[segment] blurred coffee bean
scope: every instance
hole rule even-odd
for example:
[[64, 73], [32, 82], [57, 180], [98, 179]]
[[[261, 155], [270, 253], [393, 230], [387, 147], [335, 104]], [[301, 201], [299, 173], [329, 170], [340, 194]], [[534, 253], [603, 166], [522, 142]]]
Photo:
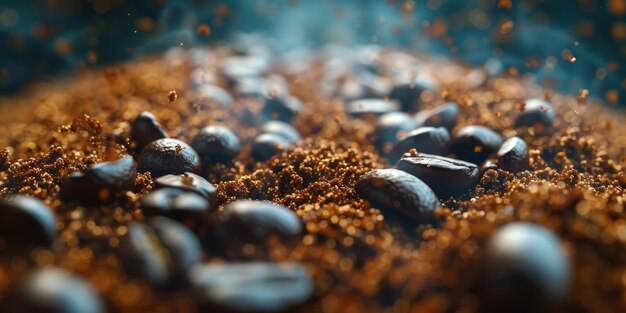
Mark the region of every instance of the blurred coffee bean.
[[439, 155], [443, 155], [447, 154], [450, 137], [448, 131], [442, 127], [437, 128], [431, 127], [420, 127], [405, 134], [393, 147], [388, 159], [393, 165], [402, 155], [411, 149], [415, 149], [420, 152]]
[[550, 231], [536, 224], [518, 223], [512, 223], [504, 226], [497, 231], [490, 240], [486, 250], [486, 260], [480, 283], [481, 306], [486, 312], [539, 313], [556, 312], [560, 303], [568, 291], [570, 280], [570, 263], [561, 246], [557, 237]]
[[262, 126], [259, 132], [260, 134], [266, 133], [275, 134], [283, 137], [290, 142], [294, 144], [301, 140], [301, 136], [297, 130], [291, 125], [287, 123], [279, 121], [269, 121]]
[[403, 171], [396, 169], [378, 169], [369, 172], [359, 178], [356, 184], [356, 190], [360, 196], [370, 201], [374, 207], [381, 209], [384, 215], [389, 211], [412, 219], [419, 224], [435, 224], [436, 220], [433, 212], [438, 209], [440, 204], [435, 194], [428, 185], [416, 177]]
[[2, 312], [9, 313], [20, 313], [25, 312], [40, 313], [100, 313], [105, 312], [104, 302], [87, 280], [58, 268], [49, 267], [35, 270], [20, 285], [14, 296], [8, 297], [6, 308]]
[[189, 272], [189, 279], [192, 285], [192, 290], [201, 311], [212, 312], [286, 312], [298, 305], [303, 303], [313, 295], [314, 285], [312, 280], [304, 267], [296, 263], [278, 263], [251, 262], [245, 263], [210, 264], [195, 266]]
[[268, 60], [266, 58], [258, 56], [231, 56], [222, 60], [220, 69], [222, 74], [231, 82], [232, 82], [245, 77], [257, 77], [261, 76], [266, 72], [270, 65]]
[[200, 97], [197, 103], [204, 108], [208, 108], [231, 107], [234, 101], [232, 97], [229, 92], [220, 87], [213, 85], [204, 84], [197, 87], [198, 93]]
[[178, 221], [186, 225], [190, 228], [196, 230], [203, 226], [207, 220], [209, 215], [210, 204], [207, 199], [193, 192], [188, 192], [181, 189], [169, 188], [163, 188], [151, 192], [144, 196], [140, 201], [143, 212], [145, 216], [151, 216], [160, 215], [168, 217]]
[[529, 156], [528, 147], [524, 140], [518, 137], [511, 137], [504, 142], [497, 153], [498, 159], [497, 163], [498, 167], [513, 173], [522, 171], [529, 168]]
[[260, 161], [264, 161], [269, 160], [273, 156], [279, 153], [292, 146], [292, 142], [286, 138], [280, 135], [276, 134], [269, 133], [265, 133], [260, 135], [255, 138], [252, 144], [252, 154], [255, 160]]
[[346, 103], [346, 112], [356, 117], [364, 117], [370, 115], [379, 116], [394, 111], [398, 111], [399, 107], [398, 102], [383, 99], [371, 98], [366, 99], [362, 99], [353, 101]]
[[497, 164], [493, 161], [489, 159], [486, 159], [479, 167], [479, 177], [481, 177], [489, 170], [497, 170], [498, 168]]
[[292, 96], [287, 95], [283, 96], [270, 94], [265, 96], [263, 108], [261, 114], [263, 121], [278, 120], [285, 122], [290, 122], [305, 109], [304, 108], [300, 100]]
[[196, 193], [211, 201], [213, 200], [216, 194], [217, 190], [212, 184], [202, 177], [191, 172], [187, 172], [177, 175], [171, 174], [159, 177], [155, 180], [155, 188], [175, 188]]
[[137, 169], [136, 163], [131, 156], [127, 156], [115, 161], [103, 162], [96, 164], [82, 172], [74, 173], [70, 175], [61, 183], [60, 196], [63, 200], [74, 201], [87, 204], [110, 203], [122, 191], [129, 189], [133, 187]]
[[478, 173], [478, 166], [472, 163], [445, 157], [420, 153], [419, 155], [410, 157], [404, 157], [399, 160], [395, 167], [417, 177], [427, 184], [437, 195], [441, 199], [446, 199], [450, 197], [457, 197], [469, 192], [479, 178]]
[[142, 150], [138, 158], [139, 172], [151, 172], [152, 177], [158, 177], [170, 174], [181, 174], [185, 172], [199, 173], [201, 168], [200, 159], [197, 153], [192, 147], [181, 141], [176, 139], [165, 138], [157, 140], [151, 143]]
[[164, 287], [181, 284], [186, 277], [185, 273], [188, 268], [200, 262], [201, 256], [201, 246], [196, 236], [186, 227], [182, 224], [166, 217], [159, 216], [148, 218], [147, 224], [135, 222], [129, 225], [127, 234], [121, 238], [119, 248], [119, 257], [127, 273], [133, 276], [142, 278], [159, 287]]
[[437, 89], [433, 80], [420, 76], [407, 79], [404, 77], [398, 80], [389, 93], [388, 97], [391, 99], [397, 100], [400, 104], [402, 111], [406, 112], [419, 110], [421, 103], [421, 96], [424, 91], [431, 91]]
[[19, 194], [11, 195], [0, 201], [0, 235], [8, 245], [17, 247], [30, 246], [52, 247], [58, 235], [55, 216], [52, 210], [45, 203], [38, 199], [33, 197]]
[[458, 118], [459, 110], [458, 105], [453, 102], [448, 102], [448, 103], [430, 110], [423, 110], [418, 112], [414, 118], [418, 126], [445, 127], [449, 132], [456, 126]]
[[238, 155], [241, 149], [241, 144], [238, 136], [229, 129], [222, 126], [208, 126], [203, 128], [193, 140], [191, 145], [200, 156], [205, 164], [213, 162], [224, 163], [232, 160]]
[[458, 132], [452, 141], [450, 152], [460, 159], [477, 164], [479, 164], [486, 160], [488, 156], [498, 150], [502, 143], [502, 139], [500, 135], [487, 127], [474, 125], [464, 127]]
[[135, 151], [139, 152], [146, 146], [155, 140], [169, 137], [165, 130], [161, 126], [156, 120], [153, 114], [149, 112], [141, 112], [131, 124], [131, 130], [130, 139], [136, 143]]
[[415, 129], [417, 125], [412, 118], [408, 114], [401, 112], [392, 112], [381, 115], [377, 121], [373, 135], [374, 143], [378, 150], [385, 154], [391, 152], [392, 147], [398, 140], [398, 138], [411, 130]]
[[547, 129], [551, 127], [555, 116], [555, 112], [550, 102], [544, 100], [539, 98], [532, 98], [525, 101], [522, 112], [518, 116], [515, 122], [515, 127], [534, 127], [543, 129]]

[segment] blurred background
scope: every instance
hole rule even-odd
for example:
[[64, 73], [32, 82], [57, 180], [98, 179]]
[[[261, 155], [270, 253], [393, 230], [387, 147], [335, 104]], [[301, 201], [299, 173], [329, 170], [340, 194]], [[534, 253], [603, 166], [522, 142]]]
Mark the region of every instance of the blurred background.
[[38, 0], [0, 0], [0, 93], [6, 94], [22, 90], [35, 81], [48, 81], [91, 67], [99, 67], [161, 52], [173, 47], [188, 49], [198, 45], [236, 43], [242, 33], [259, 33], [279, 52], [294, 49], [315, 49], [329, 43], [348, 45], [361, 44], [376, 44], [401, 47], [414, 51], [439, 55], [475, 65], [487, 65], [492, 72], [530, 73], [541, 85], [576, 95], [580, 89], [588, 89], [590, 96], [600, 97], [609, 105], [626, 107], [626, 0], [345, 0]]

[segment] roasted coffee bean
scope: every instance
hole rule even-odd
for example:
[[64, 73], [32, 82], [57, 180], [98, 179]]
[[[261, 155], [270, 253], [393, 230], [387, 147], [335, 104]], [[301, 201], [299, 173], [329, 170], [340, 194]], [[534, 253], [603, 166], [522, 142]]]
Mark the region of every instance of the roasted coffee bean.
[[412, 149], [414, 149], [420, 152], [439, 155], [443, 155], [447, 154], [450, 137], [448, 131], [442, 127], [437, 128], [431, 127], [420, 127], [405, 134], [394, 146], [387, 159], [393, 164], [405, 153]]
[[391, 112], [380, 116], [376, 124], [373, 136], [374, 138], [374, 143], [378, 150], [386, 154], [390, 152], [393, 146], [398, 140], [399, 137], [416, 128], [416, 124], [412, 118], [408, 114], [401, 112]]
[[497, 151], [500, 147], [502, 143], [502, 139], [500, 135], [487, 127], [473, 125], [471, 126], [467, 126], [461, 129], [454, 138], [451, 145], [450, 150], [457, 158], [477, 164], [479, 164], [486, 160], [489, 155]]
[[180, 174], [187, 172], [199, 173], [201, 168], [200, 158], [194, 149], [180, 140], [167, 138], [169, 139], [160, 139], [153, 142], [144, 148], [141, 152], [138, 159], [139, 169], [140, 172], [151, 172], [153, 177], [158, 177], [170, 174]]
[[449, 132], [456, 126], [458, 118], [459, 110], [458, 105], [453, 102], [448, 102], [448, 103], [430, 110], [426, 110], [420, 111], [414, 117], [418, 126], [445, 127]]
[[232, 97], [229, 92], [220, 87], [213, 85], [204, 84], [197, 87], [198, 92], [200, 96], [200, 100], [197, 102], [202, 108], [207, 108], [231, 107], [234, 101]]
[[213, 200], [216, 194], [217, 190], [212, 184], [202, 177], [198, 175], [188, 172], [178, 175], [170, 174], [157, 178], [155, 186], [157, 188], [175, 188], [196, 193], [211, 201]]
[[269, 160], [273, 156], [283, 151], [289, 147], [292, 146], [292, 142], [280, 135], [270, 133], [266, 133], [258, 136], [254, 139], [252, 146], [252, 154], [255, 159], [259, 161], [264, 161]]
[[30, 196], [17, 194], [9, 196], [0, 202], [0, 235], [8, 245], [17, 247], [32, 246], [52, 247], [58, 236], [55, 217], [54, 213], [45, 203], [38, 199]]
[[241, 149], [241, 144], [238, 136], [229, 129], [222, 126], [208, 126], [203, 128], [193, 140], [191, 145], [200, 156], [205, 164], [213, 162], [222, 163], [233, 160], [239, 153]]
[[151, 192], [144, 196], [140, 201], [143, 212], [145, 216], [152, 216], [159, 215], [168, 217], [183, 223], [193, 230], [198, 229], [206, 223], [209, 214], [210, 204], [207, 199], [193, 192], [187, 192], [182, 189], [168, 188], [163, 188]]
[[431, 91], [436, 89], [435, 84], [429, 79], [420, 76], [410, 79], [399, 79], [392, 88], [389, 94], [389, 98], [396, 100], [400, 103], [401, 110], [405, 112], [414, 111], [418, 111], [421, 104], [421, 96], [424, 91]]
[[570, 280], [570, 263], [559, 243], [558, 238], [551, 232], [536, 224], [518, 223], [512, 223], [504, 226], [495, 233], [487, 246], [485, 267], [480, 281], [481, 307], [484, 307], [486, 312], [558, 312], [557, 307], [568, 291]]
[[539, 98], [532, 98], [525, 101], [522, 112], [518, 116], [515, 122], [515, 127], [536, 127], [546, 129], [551, 127], [555, 116], [555, 112], [550, 102], [544, 100]]
[[504, 142], [497, 153], [498, 159], [497, 163], [498, 167], [513, 173], [522, 171], [529, 168], [529, 156], [528, 147], [524, 140], [518, 137], [511, 137]]
[[120, 192], [133, 187], [137, 169], [135, 162], [131, 156], [127, 156], [115, 161], [103, 162], [96, 164], [82, 172], [73, 173], [66, 178], [61, 185], [60, 196], [63, 200], [74, 201], [87, 204], [110, 203]]
[[119, 250], [119, 257], [127, 273], [133, 276], [142, 278], [159, 287], [166, 287], [180, 284], [186, 279], [185, 271], [190, 267], [200, 262], [201, 256], [201, 246], [196, 236], [186, 227], [182, 224], [166, 217], [160, 216], [149, 218], [146, 224], [135, 222], [129, 225], [127, 234], [120, 241]]
[[6, 313], [20, 313], [24, 312], [43, 313], [100, 313], [105, 312], [104, 302], [100, 297], [95, 289], [84, 279], [58, 268], [47, 267], [36, 270], [32, 273], [23, 281], [14, 295], [6, 299], [8, 303], [2, 311]]
[[260, 77], [266, 72], [269, 67], [268, 61], [266, 58], [249, 56], [232, 56], [224, 59], [221, 63], [221, 73], [231, 82], [247, 77]]
[[498, 168], [497, 164], [493, 161], [489, 159], [488, 159], [482, 163], [479, 167], [479, 177], [481, 177], [489, 170], [497, 170]]
[[136, 142], [135, 151], [139, 152], [146, 146], [155, 140], [169, 137], [165, 130], [161, 126], [156, 120], [153, 114], [149, 112], [141, 112], [132, 123], [131, 128], [131, 132], [130, 137], [131, 141]]
[[356, 117], [364, 117], [370, 115], [379, 116], [390, 112], [397, 111], [399, 107], [398, 102], [382, 99], [370, 98], [368, 99], [362, 99], [353, 101], [346, 103], [346, 111], [350, 114]]
[[301, 136], [297, 130], [294, 127], [287, 123], [279, 121], [271, 121], [266, 123], [261, 127], [260, 132], [261, 134], [266, 133], [275, 134], [283, 137], [289, 141], [294, 144], [301, 140]]
[[356, 190], [360, 196], [370, 201], [372, 205], [382, 210], [384, 216], [387, 209], [394, 213], [398, 213], [404, 216], [412, 219], [419, 224], [432, 224], [437, 223], [433, 212], [438, 209], [440, 204], [435, 194], [429, 186], [416, 177], [403, 171], [396, 169], [378, 169], [369, 172], [361, 176], [356, 183]]
[[244, 263], [210, 264], [195, 266], [189, 272], [189, 278], [191, 282], [193, 293], [200, 307], [199, 311], [214, 312], [285, 312], [304, 302], [312, 296], [314, 289], [314, 284], [304, 267], [296, 263], [279, 263], [250, 262]]
[[289, 242], [298, 238], [303, 231], [302, 222], [294, 212], [283, 206], [267, 201], [238, 200], [224, 206], [224, 210], [218, 216], [211, 228], [211, 235], [215, 240], [211, 243], [220, 246], [224, 249], [233, 248], [238, 248], [245, 244], [251, 244], [259, 246], [263, 246], [267, 239], [274, 235], [279, 238], [284, 242]]
[[417, 177], [429, 186], [437, 195], [441, 199], [460, 196], [469, 192], [479, 178], [478, 173], [478, 166], [472, 163], [445, 157], [420, 153], [419, 155], [410, 157], [404, 157], [399, 160], [395, 167]]
[[264, 121], [277, 120], [285, 122], [290, 122], [305, 109], [304, 108], [300, 100], [292, 96], [286, 95], [282, 96], [269, 94], [264, 96], [264, 103], [261, 116]]

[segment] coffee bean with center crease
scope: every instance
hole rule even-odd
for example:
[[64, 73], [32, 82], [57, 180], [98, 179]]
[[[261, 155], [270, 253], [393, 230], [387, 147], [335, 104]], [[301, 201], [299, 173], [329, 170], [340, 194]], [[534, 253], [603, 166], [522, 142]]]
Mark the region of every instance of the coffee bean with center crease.
[[289, 141], [294, 144], [301, 140], [301, 136], [295, 128], [289, 124], [281, 121], [269, 121], [262, 126], [259, 133], [261, 134], [266, 133], [275, 134], [283, 137]]
[[211, 201], [215, 198], [217, 191], [216, 187], [202, 177], [190, 172], [186, 172], [179, 175], [171, 174], [159, 177], [155, 182], [155, 188], [175, 188], [196, 193]]
[[192, 287], [192, 292], [199, 306], [199, 311], [208, 312], [290, 312], [297, 306], [304, 303], [313, 295], [314, 287], [313, 281], [304, 267], [296, 263], [282, 263], [248, 262], [246, 263], [209, 264], [194, 267], [188, 272]]
[[201, 168], [200, 158], [196, 151], [190, 146], [180, 140], [167, 138], [157, 140], [151, 143], [142, 150], [138, 158], [139, 172], [150, 172], [154, 178], [170, 174], [181, 174], [185, 172], [199, 173]]
[[546, 129], [551, 127], [555, 116], [555, 112], [550, 102], [539, 98], [532, 98], [525, 101], [522, 112], [518, 116], [515, 122], [515, 127], [532, 127]]
[[448, 103], [430, 110], [423, 110], [418, 112], [414, 117], [418, 126], [445, 127], [449, 132], [456, 126], [458, 118], [459, 110], [458, 105], [453, 102], [448, 102]]
[[137, 170], [136, 163], [130, 155], [114, 161], [98, 163], [83, 171], [71, 174], [62, 182], [60, 189], [60, 195], [61, 199], [69, 201], [75, 201], [86, 204], [102, 204], [112, 202], [121, 191], [127, 190], [133, 187]]
[[58, 268], [48, 267], [46, 268], [37, 269], [27, 276], [25, 280], [18, 287], [14, 294], [6, 298], [7, 303], [1, 312], [10, 313], [32, 312], [51, 313], [100, 313], [105, 312], [104, 302], [87, 280]]
[[0, 235], [8, 245], [16, 248], [32, 246], [38, 246], [51, 248], [56, 240], [58, 235], [55, 216], [53, 212], [45, 203], [38, 199], [33, 197], [19, 194], [11, 195], [0, 201]]
[[518, 137], [511, 137], [504, 142], [497, 153], [498, 159], [497, 163], [498, 167], [510, 172], [516, 173], [529, 168], [529, 156], [528, 147], [525, 141]]
[[196, 230], [203, 226], [207, 221], [210, 210], [210, 204], [207, 199], [194, 192], [188, 192], [181, 189], [169, 188], [163, 188], [151, 192], [144, 196], [140, 201], [143, 212], [145, 216], [157, 216], [159, 215], [168, 217], [178, 221], [186, 225], [191, 229]]
[[142, 112], [134, 120], [131, 125], [131, 130], [130, 139], [136, 143], [135, 151], [139, 152], [146, 146], [155, 140], [169, 137], [166, 132], [158, 122], [154, 116], [154, 115], [149, 112]]
[[260, 161], [266, 161], [276, 154], [280, 153], [288, 148], [293, 145], [291, 141], [281, 135], [269, 133], [265, 133], [260, 135], [255, 138], [252, 144], [252, 154], [255, 160]]
[[398, 137], [403, 135], [416, 128], [416, 124], [412, 118], [408, 114], [401, 112], [391, 112], [383, 115], [378, 118], [373, 135], [374, 143], [378, 150], [387, 155], [391, 150], [394, 144], [398, 141]]
[[437, 128], [433, 127], [420, 127], [405, 134], [394, 146], [388, 158], [389, 162], [393, 164], [405, 153], [412, 149], [416, 149], [417, 151], [430, 154], [443, 155], [447, 154], [450, 137], [448, 131], [442, 127]]
[[445, 157], [420, 153], [418, 156], [404, 157], [399, 160], [395, 167], [417, 177], [427, 184], [437, 195], [441, 199], [446, 199], [450, 197], [457, 197], [469, 192], [476, 183], [479, 177], [478, 166], [472, 163]]
[[195, 137], [192, 142], [191, 145], [203, 160], [205, 164], [213, 162], [224, 163], [233, 160], [239, 153], [241, 149], [241, 144], [238, 136], [229, 129], [222, 126], [206, 126]]
[[361, 176], [356, 183], [356, 190], [360, 196], [370, 201], [374, 207], [380, 208], [385, 216], [386, 212], [397, 213], [403, 216], [411, 219], [418, 224], [435, 224], [436, 220], [433, 212], [438, 209], [440, 204], [435, 194], [428, 185], [416, 177], [403, 171], [396, 169], [378, 169], [369, 172]]
[[476, 164], [480, 164], [487, 159], [490, 155], [498, 150], [502, 143], [502, 138], [499, 134], [488, 128], [483, 126], [472, 125], [461, 128], [452, 141], [450, 148], [450, 152], [454, 154], [458, 158]]
[[393, 101], [384, 99], [370, 98], [366, 98], [368, 99], [363, 99], [351, 101], [346, 104], [346, 110], [350, 115], [361, 118], [369, 116], [379, 116], [391, 112], [398, 111], [399, 107], [397, 101]]

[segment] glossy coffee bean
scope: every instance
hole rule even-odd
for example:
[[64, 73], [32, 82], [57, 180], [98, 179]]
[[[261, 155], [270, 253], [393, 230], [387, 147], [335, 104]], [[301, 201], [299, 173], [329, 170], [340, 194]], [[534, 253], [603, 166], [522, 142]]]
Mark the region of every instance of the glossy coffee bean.
[[222, 126], [208, 126], [203, 128], [193, 140], [191, 145], [203, 160], [205, 164], [213, 162], [222, 163], [230, 161], [238, 155], [241, 149], [241, 144], [238, 136], [229, 129]]
[[418, 126], [445, 127], [449, 132], [456, 126], [458, 118], [459, 110], [458, 105], [453, 102], [448, 102], [448, 103], [430, 110], [423, 110], [418, 112], [414, 118]]
[[539, 98], [532, 98], [525, 101], [523, 111], [518, 116], [515, 122], [515, 127], [540, 127], [546, 129], [551, 127], [555, 116], [555, 112], [551, 103]]
[[479, 164], [486, 160], [489, 155], [497, 151], [500, 147], [502, 143], [502, 139], [500, 135], [487, 127], [481, 126], [473, 125], [462, 128], [456, 135], [452, 141], [450, 152], [454, 154], [457, 158], [476, 164]]
[[188, 272], [192, 287], [192, 291], [199, 305], [200, 311], [225, 312], [286, 312], [298, 305], [303, 303], [313, 295], [314, 285], [312, 280], [304, 267], [296, 263], [281, 263], [250, 262], [244, 263], [209, 264], [194, 267]]
[[169, 188], [163, 188], [151, 192], [144, 196], [140, 201], [143, 212], [145, 216], [165, 216], [178, 221], [186, 225], [191, 229], [197, 230], [204, 225], [208, 219], [210, 208], [210, 204], [207, 199], [193, 192], [188, 192], [181, 189]]
[[388, 97], [391, 99], [397, 100], [400, 104], [401, 110], [406, 112], [419, 110], [421, 103], [420, 97], [424, 91], [435, 90], [435, 85], [430, 80], [419, 77], [418, 78], [406, 79], [400, 79], [392, 88]]
[[260, 161], [264, 161], [269, 160], [273, 156], [282, 152], [288, 148], [293, 145], [291, 141], [280, 135], [270, 133], [266, 133], [258, 136], [254, 139], [252, 146], [252, 154], [255, 160]]
[[395, 168], [406, 172], [417, 177], [427, 184], [437, 195], [441, 199], [446, 199], [450, 197], [457, 197], [469, 192], [477, 181], [479, 177], [478, 165], [460, 160], [439, 156], [419, 153], [421, 154], [414, 156], [401, 158], [396, 165]]
[[159, 177], [155, 180], [155, 188], [175, 188], [196, 193], [211, 201], [213, 200], [217, 192], [216, 187], [202, 177], [198, 175], [188, 172], [178, 175], [171, 174]]
[[391, 112], [398, 111], [399, 107], [397, 102], [383, 99], [371, 98], [366, 99], [362, 99], [353, 101], [346, 103], [346, 112], [356, 117], [364, 117], [372, 115], [375, 116], [379, 116]]
[[140, 151], [146, 146], [155, 140], [169, 137], [167, 133], [158, 122], [154, 116], [154, 115], [149, 112], [142, 112], [134, 120], [131, 125], [131, 132], [130, 137], [131, 141], [136, 143], [135, 151]]
[[261, 116], [264, 121], [277, 120], [285, 122], [290, 122], [304, 110], [302, 102], [298, 99], [292, 96], [286, 95], [283, 96], [279, 95], [273, 95], [265, 95], [263, 108], [261, 114]]
[[35, 270], [20, 285], [15, 295], [7, 299], [7, 305], [2, 312], [9, 313], [27, 312], [40, 313], [101, 313], [106, 311], [103, 300], [100, 297], [95, 289], [84, 279], [58, 268], [48, 267]]
[[403, 171], [396, 169], [378, 169], [369, 172], [361, 176], [356, 183], [356, 190], [360, 196], [370, 201], [374, 207], [381, 209], [384, 216], [387, 211], [397, 213], [414, 221], [418, 224], [432, 224], [437, 223], [433, 212], [438, 209], [440, 204], [435, 194], [428, 185], [416, 177]]
[[181, 284], [186, 278], [185, 272], [188, 268], [200, 262], [201, 256], [201, 246], [196, 236], [186, 227], [182, 224], [166, 217], [160, 216], [148, 218], [147, 223], [135, 222], [129, 225], [128, 232], [120, 241], [118, 255], [126, 272], [132, 276], [142, 278], [159, 287], [166, 287]]
[[416, 128], [416, 124], [412, 118], [408, 114], [401, 112], [391, 112], [383, 115], [378, 118], [373, 135], [374, 139], [374, 143], [377, 149], [385, 154], [391, 152], [392, 145], [397, 142], [399, 137]]
[[290, 142], [294, 144], [302, 139], [299, 133], [294, 127], [287, 123], [279, 121], [271, 121], [264, 124], [261, 128], [259, 133], [266, 133], [275, 134], [283, 137]]
[[523, 223], [512, 223], [504, 226], [497, 231], [489, 241], [486, 251], [486, 261], [481, 280], [481, 307], [484, 307], [486, 312], [558, 312], [558, 306], [567, 293], [571, 279], [570, 274], [570, 263], [560, 244], [558, 239], [553, 233], [539, 225]]
[[199, 105], [204, 108], [208, 108], [231, 107], [234, 102], [233, 98], [228, 91], [218, 86], [206, 84], [204, 84], [197, 87], [197, 90], [200, 96], [200, 100], [198, 102]]
[[439, 155], [443, 155], [447, 154], [450, 137], [448, 131], [442, 127], [437, 128], [431, 127], [420, 127], [405, 134], [393, 147], [388, 159], [393, 165], [402, 155], [412, 149], [416, 149], [418, 152]]
[[11, 195], [0, 201], [0, 235], [8, 245], [18, 247], [31, 246], [52, 247], [58, 236], [55, 216], [52, 210], [45, 203], [38, 199], [30, 196], [17, 194]]
[[515, 173], [529, 168], [529, 156], [528, 147], [524, 140], [518, 137], [511, 137], [504, 142], [496, 154], [498, 158], [497, 163], [498, 167], [507, 171]]
[[96, 164], [82, 172], [73, 173], [66, 178], [61, 185], [60, 196], [63, 200], [71, 201], [75, 201], [86, 204], [111, 203], [120, 192], [133, 187], [137, 171], [137, 167], [135, 162], [131, 156], [127, 156], [115, 161], [103, 162]]
[[169, 139], [160, 139], [153, 142], [144, 148], [141, 152], [138, 158], [139, 172], [151, 172], [153, 177], [158, 177], [170, 174], [181, 174], [185, 172], [199, 173], [201, 168], [200, 158], [196, 151], [190, 146], [180, 140], [167, 138]]

